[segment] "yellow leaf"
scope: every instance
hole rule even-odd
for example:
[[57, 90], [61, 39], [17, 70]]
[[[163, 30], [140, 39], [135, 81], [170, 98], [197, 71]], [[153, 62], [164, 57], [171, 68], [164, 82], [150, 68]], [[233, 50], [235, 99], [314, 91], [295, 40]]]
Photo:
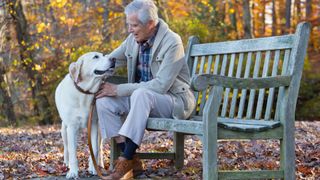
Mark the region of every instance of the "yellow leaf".
[[37, 71], [41, 71], [42, 67], [41, 69], [41, 65], [35, 64], [34, 70], [35, 69]]
[[37, 29], [38, 34], [39, 33], [44, 32], [42, 31], [46, 28], [46, 24], [45, 23], [41, 23], [36, 25]]
[[230, 10], [229, 8], [229, 13], [231, 14], [235, 13], [235, 9], [231, 8]]
[[14, 67], [15, 66], [18, 66], [20, 64], [18, 60], [15, 59], [13, 62]]
[[202, 4], [207, 5], [208, 5], [208, 2], [206, 1], [201, 1]]
[[37, 43], [33, 46], [37, 49], [39, 49], [39, 47], [40, 47], [38, 43]]
[[71, 49], [65, 49], [65, 53], [69, 54], [70, 52], [71, 54]]
[[96, 10], [100, 13], [103, 13], [104, 12], [104, 8], [100, 7]]
[[54, 6], [59, 7], [57, 8], [62, 8], [63, 7], [67, 4], [67, 0], [53, 0], [52, 2], [51, 0], [51, 5]]
[[75, 21], [74, 19], [68, 18], [66, 21], [66, 23], [70, 29], [72, 27]]
[[70, 62], [64, 61], [62, 63], [63, 66], [67, 66], [69, 63]]
[[26, 59], [22, 61], [25, 63], [23, 64], [28, 65], [29, 63], [30, 62]]
[[63, 23], [64, 22], [66, 21], [66, 17], [65, 16], [61, 16], [60, 19]]

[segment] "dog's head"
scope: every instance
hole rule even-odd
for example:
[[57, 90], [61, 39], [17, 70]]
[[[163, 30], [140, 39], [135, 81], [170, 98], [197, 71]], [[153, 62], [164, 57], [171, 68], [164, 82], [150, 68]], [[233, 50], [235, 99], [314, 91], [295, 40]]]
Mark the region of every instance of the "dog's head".
[[79, 57], [77, 61], [70, 64], [69, 69], [69, 73], [74, 82], [85, 91], [89, 91], [93, 93], [97, 92], [100, 85], [102, 81], [106, 76], [110, 76], [113, 74], [114, 66], [114, 62], [108, 58], [108, 55], [103, 55], [102, 53], [96, 52], [89, 52]]

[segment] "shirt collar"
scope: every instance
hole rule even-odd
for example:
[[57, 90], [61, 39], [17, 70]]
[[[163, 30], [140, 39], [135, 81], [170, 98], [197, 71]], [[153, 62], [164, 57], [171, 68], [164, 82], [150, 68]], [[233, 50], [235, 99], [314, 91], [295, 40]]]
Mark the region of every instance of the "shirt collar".
[[154, 33], [147, 41], [139, 43], [141, 46], [149, 47], [153, 47], [152, 46], [154, 43], [157, 33], [159, 29], [160, 24], [159, 22], [156, 26], [156, 29]]

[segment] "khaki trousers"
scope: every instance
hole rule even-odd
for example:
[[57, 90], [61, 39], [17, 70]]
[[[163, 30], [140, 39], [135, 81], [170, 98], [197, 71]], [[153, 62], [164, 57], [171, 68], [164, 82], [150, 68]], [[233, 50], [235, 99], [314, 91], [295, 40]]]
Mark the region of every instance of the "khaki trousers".
[[[101, 130], [102, 138], [111, 138], [116, 137], [120, 135], [130, 138], [134, 143], [140, 146], [146, 127], [148, 117], [157, 117], [172, 118], [173, 100], [171, 96], [167, 94], [160, 94], [150, 90], [143, 88], [139, 88], [133, 92], [131, 96], [125, 97], [105, 97], [97, 99], [96, 104], [100, 130]], [[125, 116], [127, 117], [124, 122], [120, 119]]]

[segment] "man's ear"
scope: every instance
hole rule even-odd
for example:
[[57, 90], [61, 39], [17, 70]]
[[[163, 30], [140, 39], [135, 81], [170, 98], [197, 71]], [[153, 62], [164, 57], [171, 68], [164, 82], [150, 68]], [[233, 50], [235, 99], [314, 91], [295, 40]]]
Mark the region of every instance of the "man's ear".
[[82, 81], [81, 74], [81, 70], [83, 63], [83, 61], [79, 62], [72, 62], [69, 66], [69, 73], [71, 77], [74, 81], [74, 82], [78, 83]]
[[154, 21], [153, 20], [149, 20], [147, 23], [147, 25], [150, 30], [154, 28], [156, 25]]

